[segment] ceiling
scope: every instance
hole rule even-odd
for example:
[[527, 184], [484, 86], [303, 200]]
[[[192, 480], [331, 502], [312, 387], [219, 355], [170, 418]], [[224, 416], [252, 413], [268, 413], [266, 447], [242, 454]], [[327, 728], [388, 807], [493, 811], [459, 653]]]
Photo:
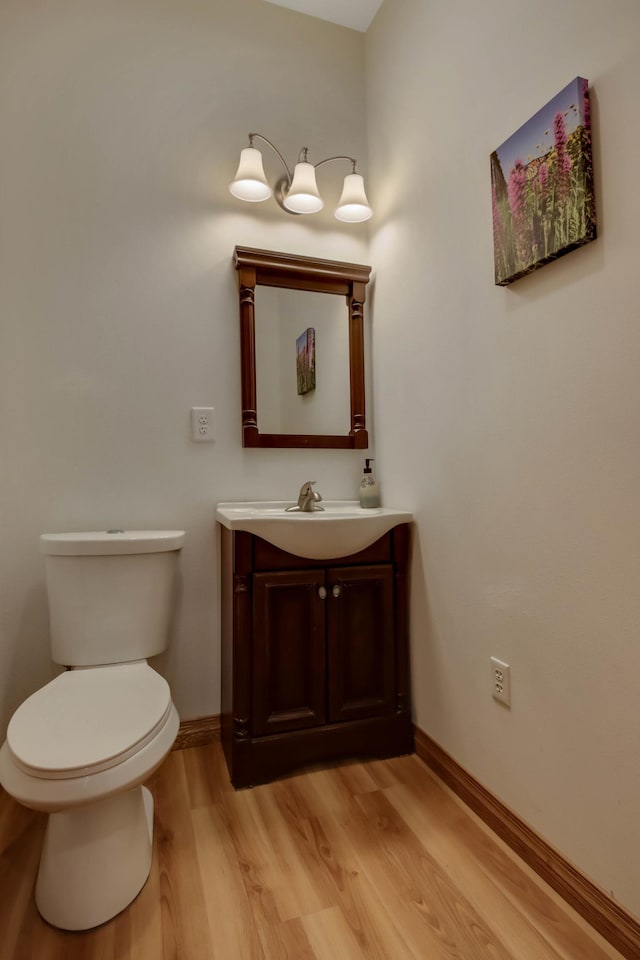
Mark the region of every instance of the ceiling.
[[367, 30], [383, 0], [265, 0], [269, 2], [322, 19], [355, 29], [363, 32]]

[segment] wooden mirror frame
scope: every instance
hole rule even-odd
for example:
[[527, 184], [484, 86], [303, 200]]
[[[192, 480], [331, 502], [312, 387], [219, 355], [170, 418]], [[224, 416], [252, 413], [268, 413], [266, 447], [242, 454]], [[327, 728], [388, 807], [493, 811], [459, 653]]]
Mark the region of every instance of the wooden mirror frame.
[[[363, 324], [363, 310], [371, 268], [367, 266], [236, 246], [234, 254], [235, 267], [238, 272], [241, 343], [242, 424], [244, 447], [367, 449], [368, 441], [365, 419], [364, 333]], [[349, 339], [350, 428], [347, 435], [281, 434], [259, 433], [257, 421], [255, 323], [255, 285], [321, 292], [345, 296], [348, 309]]]

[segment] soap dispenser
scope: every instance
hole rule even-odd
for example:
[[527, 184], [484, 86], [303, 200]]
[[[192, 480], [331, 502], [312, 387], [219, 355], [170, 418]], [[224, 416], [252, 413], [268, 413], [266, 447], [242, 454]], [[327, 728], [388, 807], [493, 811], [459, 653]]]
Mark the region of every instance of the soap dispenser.
[[370, 465], [373, 461], [373, 457], [365, 459], [365, 466], [359, 489], [359, 500], [361, 508], [374, 508], [380, 506], [380, 498], [377, 484]]

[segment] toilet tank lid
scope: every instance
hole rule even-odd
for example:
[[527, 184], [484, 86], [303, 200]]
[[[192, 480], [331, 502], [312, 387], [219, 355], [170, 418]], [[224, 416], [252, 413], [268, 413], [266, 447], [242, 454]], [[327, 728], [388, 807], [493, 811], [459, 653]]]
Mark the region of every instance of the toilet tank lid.
[[186, 537], [184, 530], [113, 530], [69, 533], [43, 534], [40, 538], [40, 551], [47, 555], [70, 556], [141, 554], [180, 550]]

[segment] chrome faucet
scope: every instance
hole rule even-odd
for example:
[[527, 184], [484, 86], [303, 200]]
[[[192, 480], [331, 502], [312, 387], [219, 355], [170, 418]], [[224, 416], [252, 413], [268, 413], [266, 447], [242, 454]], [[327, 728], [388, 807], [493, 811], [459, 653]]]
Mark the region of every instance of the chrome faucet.
[[297, 505], [293, 505], [286, 508], [286, 511], [298, 510], [304, 512], [311, 512], [323, 510], [325, 508], [315, 505], [322, 500], [322, 496], [312, 488], [316, 481], [306, 481], [302, 486], [299, 493]]

